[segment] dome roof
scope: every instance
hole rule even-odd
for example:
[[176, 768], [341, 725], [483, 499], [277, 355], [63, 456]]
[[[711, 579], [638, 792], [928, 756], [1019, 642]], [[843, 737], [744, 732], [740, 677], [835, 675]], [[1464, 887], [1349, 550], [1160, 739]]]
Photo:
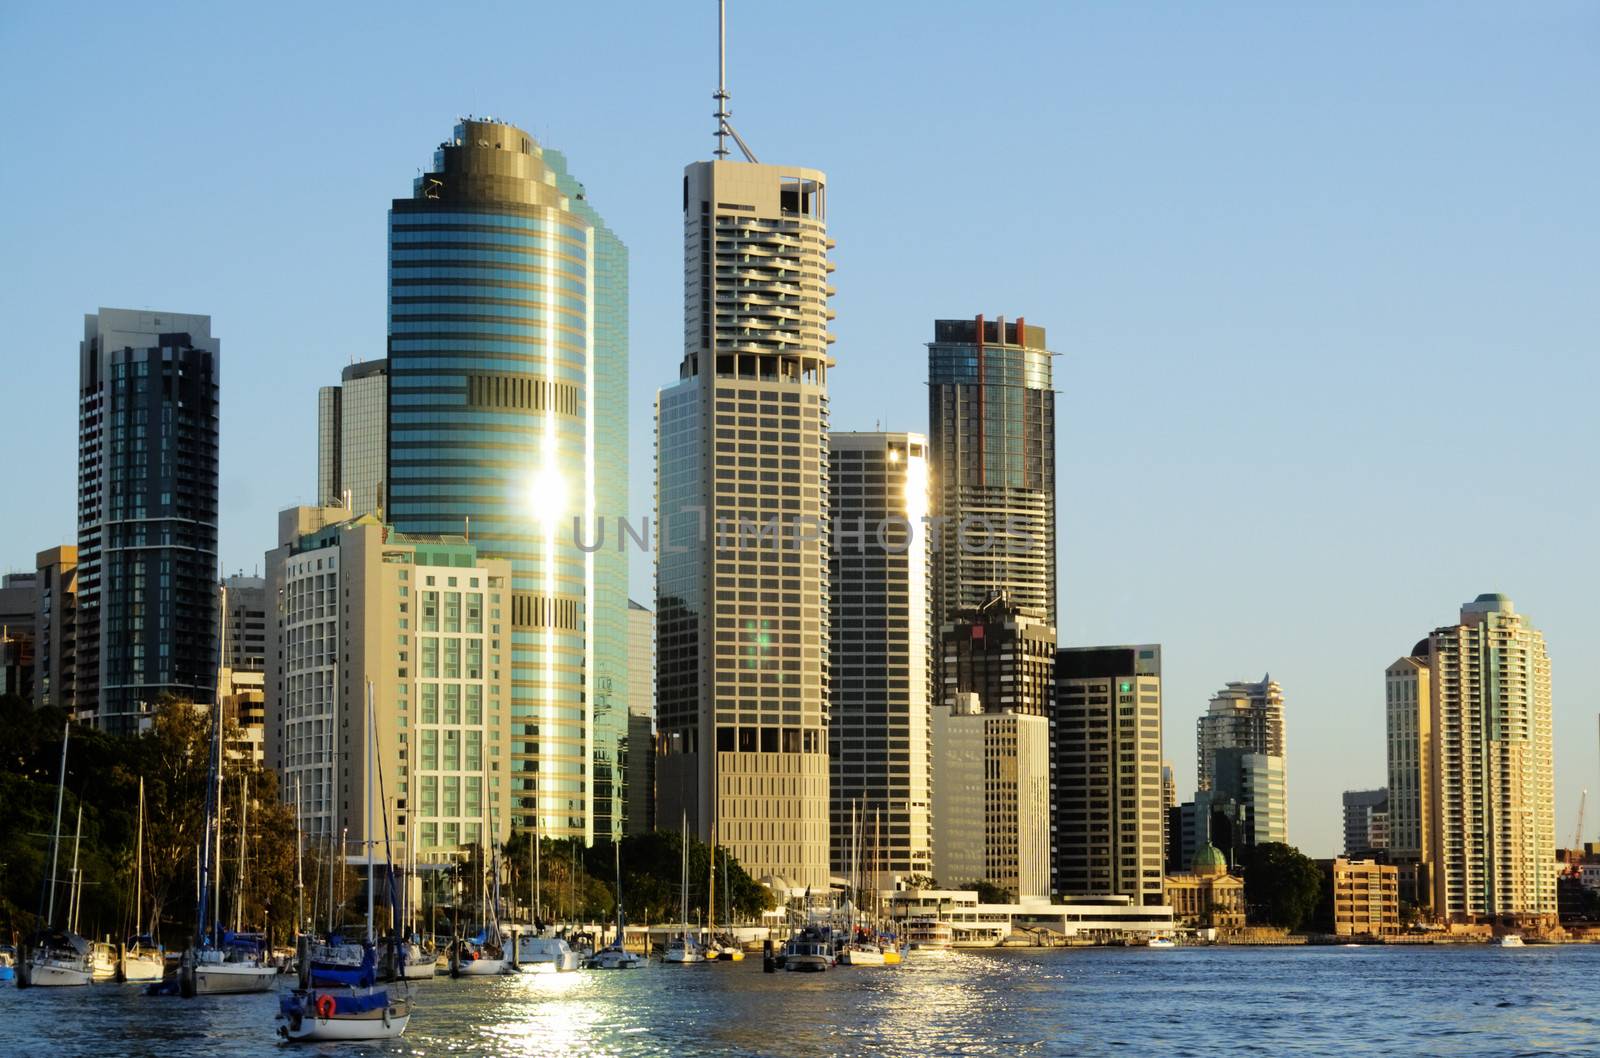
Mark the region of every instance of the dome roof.
[[1225, 857], [1214, 845], [1209, 842], [1197, 850], [1191, 862], [1191, 872], [1196, 875], [1203, 876], [1210, 876], [1227, 873], [1228, 869]]

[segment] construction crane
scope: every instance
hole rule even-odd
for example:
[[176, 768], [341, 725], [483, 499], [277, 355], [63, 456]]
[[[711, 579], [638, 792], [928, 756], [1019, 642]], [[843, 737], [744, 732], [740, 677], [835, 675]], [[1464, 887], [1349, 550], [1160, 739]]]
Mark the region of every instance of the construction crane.
[[1583, 842], [1582, 837], [1587, 795], [1586, 788], [1581, 794], [1576, 826], [1573, 839], [1569, 847], [1566, 851], [1567, 875], [1574, 877], [1581, 876], [1584, 857]]

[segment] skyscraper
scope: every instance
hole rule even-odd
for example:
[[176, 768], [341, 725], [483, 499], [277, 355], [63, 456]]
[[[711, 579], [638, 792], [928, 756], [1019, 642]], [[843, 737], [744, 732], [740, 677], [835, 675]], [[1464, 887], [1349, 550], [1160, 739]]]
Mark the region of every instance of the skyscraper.
[[[826, 890], [829, 864], [828, 723], [829, 519], [828, 322], [829, 274], [825, 175], [816, 169], [757, 164], [727, 123], [725, 88], [718, 86], [718, 160], [690, 163], [683, 179], [685, 239], [685, 349], [678, 382], [660, 391], [657, 402], [658, 818], [665, 827], [684, 817], [702, 838], [715, 834], [757, 878], [768, 875], [793, 890]], [[748, 161], [724, 161], [727, 137], [738, 140]], [[739, 526], [777, 526], [776, 537], [747, 538]]]
[[38, 553], [36, 557], [38, 604], [35, 619], [35, 666], [34, 689], [36, 707], [60, 707], [72, 716], [77, 712], [77, 675], [76, 671], [77, 627], [77, 546], [60, 545]]
[[1137, 646], [1066, 648], [1056, 652], [1056, 705], [1051, 719], [1052, 767], [1051, 829], [1054, 891], [1061, 895], [1124, 894], [1143, 905], [1163, 903], [1166, 815], [1162, 745], [1161, 669], [1159, 644]]
[[1437, 819], [1432, 779], [1434, 764], [1434, 714], [1428, 639], [1424, 639], [1414, 646], [1412, 653], [1395, 661], [1385, 672], [1386, 732], [1389, 790], [1389, 860], [1399, 868], [1400, 886], [1405, 899], [1420, 907], [1432, 907], [1433, 893], [1430, 865]]
[[624, 767], [626, 818], [625, 834], [630, 835], [646, 834], [655, 829], [655, 615], [650, 609], [630, 599], [628, 614], [630, 675], [629, 680], [628, 729]]
[[979, 316], [972, 320], [936, 320], [934, 341], [929, 344], [929, 428], [939, 544], [935, 580], [935, 611], [938, 621], [947, 620], [953, 612], [981, 607], [997, 589], [1007, 592], [1015, 604], [1052, 628], [1058, 627], [1056, 593], [1055, 407], [1051, 359], [1042, 327]]
[[1550, 664], [1543, 637], [1503, 594], [1484, 594], [1462, 607], [1459, 623], [1438, 628], [1429, 636], [1427, 657], [1433, 701], [1432, 766], [1429, 777], [1437, 820], [1430, 849], [1435, 913], [1456, 921], [1498, 916], [1555, 917], [1556, 881], [1552, 858], [1555, 849]]
[[1056, 630], [1014, 605], [1004, 593], [996, 593], [980, 606], [948, 614], [940, 632], [939, 655], [940, 705], [953, 707], [962, 695], [974, 693], [983, 711], [997, 713], [1011, 711], [1049, 718], [1055, 707]]
[[1342, 796], [1344, 840], [1344, 857], [1351, 859], [1367, 859], [1380, 852], [1386, 852], [1389, 844], [1389, 794], [1387, 788], [1374, 790], [1345, 791]]
[[124, 734], [138, 731], [163, 694], [205, 703], [214, 693], [218, 643], [216, 603], [220, 347], [207, 316], [104, 308], [85, 317], [84, 338], [80, 346], [77, 670], [77, 705], [99, 728]]
[[383, 511], [387, 450], [388, 390], [388, 360], [380, 359], [352, 364], [341, 371], [341, 385], [321, 387], [318, 394], [318, 504], [347, 505], [353, 515]]
[[1233, 748], [1281, 757], [1285, 755], [1285, 745], [1282, 689], [1268, 674], [1258, 683], [1231, 681], [1211, 699], [1208, 711], [1197, 720], [1198, 762], [1198, 789], [1212, 789], [1212, 759], [1216, 749]]
[[387, 519], [406, 534], [462, 534], [481, 558], [511, 561], [512, 589], [489, 617], [489, 667], [509, 668], [512, 680], [510, 761], [505, 762], [516, 826], [550, 837], [608, 838], [622, 826], [615, 771], [626, 728], [626, 555], [614, 543], [587, 551], [602, 531], [615, 532], [626, 511], [627, 261], [626, 248], [605, 225], [560, 157], [515, 126], [486, 118], [461, 120], [407, 198], [394, 200], [389, 216], [389, 363]]
[[831, 764], [832, 870], [847, 877], [853, 862], [866, 885], [889, 889], [896, 878], [931, 874], [931, 710], [933, 693], [930, 553], [922, 519], [929, 505], [928, 446], [923, 435], [907, 433], [836, 433], [831, 434], [830, 503], [835, 533], [831, 558], [831, 586], [829, 751]]

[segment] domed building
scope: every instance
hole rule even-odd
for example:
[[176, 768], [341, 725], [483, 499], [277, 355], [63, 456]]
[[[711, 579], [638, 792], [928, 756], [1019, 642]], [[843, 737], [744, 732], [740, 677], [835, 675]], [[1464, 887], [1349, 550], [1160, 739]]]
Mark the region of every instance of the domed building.
[[1168, 875], [1165, 879], [1165, 899], [1172, 907], [1175, 920], [1182, 925], [1195, 928], [1233, 929], [1244, 926], [1245, 920], [1243, 880], [1230, 874], [1225, 856], [1216, 846], [1207, 841], [1193, 856], [1188, 873]]

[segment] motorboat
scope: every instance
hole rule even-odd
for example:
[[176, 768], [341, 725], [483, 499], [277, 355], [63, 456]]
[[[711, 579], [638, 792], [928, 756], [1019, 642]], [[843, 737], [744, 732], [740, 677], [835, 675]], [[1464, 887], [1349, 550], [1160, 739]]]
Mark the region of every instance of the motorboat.
[[1526, 946], [1522, 936], [1518, 934], [1505, 934], [1498, 939], [1496, 943], [1498, 947], [1507, 948], [1520, 948]]
[[579, 969], [581, 960], [579, 954], [573, 951], [564, 938], [520, 933], [515, 935], [512, 946], [514, 968], [520, 973], [545, 973], [568, 972]]
[[1146, 943], [1148, 948], [1162, 949], [1177, 948], [1176, 942], [1172, 937], [1157, 935], [1149, 938]]
[[8, 945], [0, 945], [0, 982], [6, 982], [15, 980], [15, 971], [16, 957], [15, 949]]
[[830, 939], [815, 927], [806, 927], [789, 939], [783, 951], [781, 961], [784, 970], [794, 972], [821, 972], [831, 968], [835, 960], [833, 945]]
[[601, 970], [634, 969], [644, 965], [644, 960], [639, 956], [624, 949], [619, 941], [594, 953], [586, 963], [587, 968]]

